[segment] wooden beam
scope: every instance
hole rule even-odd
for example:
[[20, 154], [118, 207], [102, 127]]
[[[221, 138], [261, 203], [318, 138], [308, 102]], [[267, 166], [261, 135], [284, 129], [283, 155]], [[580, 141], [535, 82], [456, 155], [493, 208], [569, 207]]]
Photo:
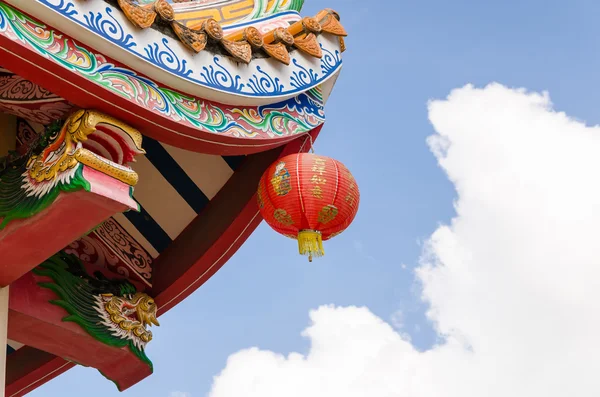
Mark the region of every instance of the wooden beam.
[[7, 114], [0, 113], [0, 157], [6, 156], [10, 150], [15, 150], [16, 146], [17, 122], [15, 116]]
[[[163, 314], [188, 296], [211, 277], [236, 251], [262, 220], [258, 212], [255, 195], [259, 179], [266, 168], [276, 159], [291, 153], [309, 150], [310, 145], [304, 144], [307, 136], [303, 136], [290, 143], [284, 148], [249, 156], [218, 194], [205, 209], [155, 262], [152, 294], [159, 305], [159, 314]], [[76, 365], [55, 355], [27, 346], [8, 356], [7, 388], [7, 397], [20, 397]], [[318, 135], [320, 128], [310, 133], [314, 140]], [[20, 337], [16, 334], [13, 339], [19, 341]], [[20, 329], [25, 333], [29, 333], [24, 329]]]
[[75, 366], [75, 364], [49, 353], [34, 348], [29, 346], [25, 346], [8, 356], [7, 361], [6, 384], [5, 389], [6, 397], [21, 397]]
[[[255, 195], [260, 178], [266, 169], [279, 158], [288, 154], [311, 149], [309, 144], [303, 144], [308, 136], [302, 136], [284, 147], [248, 156], [245, 161], [208, 205], [159, 257], [154, 263], [151, 295], [155, 297], [160, 316], [188, 296], [210, 278], [236, 251], [262, 220], [259, 213]], [[321, 128], [317, 128], [311, 133], [313, 140], [315, 140]]]
[[140, 359], [127, 347], [117, 348], [95, 339], [76, 323], [63, 321], [68, 314], [64, 309], [49, 302], [57, 298], [56, 294], [49, 289], [39, 286], [40, 282], [50, 281], [43, 277], [37, 276], [30, 272], [15, 282], [10, 287], [10, 302], [8, 322], [8, 335], [10, 339], [86, 366], [98, 369], [105, 377], [113, 381], [122, 392], [151, 374], [152, 370], [151, 366]]

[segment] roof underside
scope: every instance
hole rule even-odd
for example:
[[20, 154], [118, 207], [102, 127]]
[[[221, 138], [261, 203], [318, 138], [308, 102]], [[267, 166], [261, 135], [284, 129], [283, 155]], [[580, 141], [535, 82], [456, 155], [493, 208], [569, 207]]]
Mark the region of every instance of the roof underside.
[[225, 184], [244, 158], [244, 156], [218, 156], [192, 152], [170, 146], [146, 137], [143, 142], [147, 155], [138, 157], [132, 167], [138, 174], [140, 179], [134, 191], [134, 197], [140, 206], [140, 212], [131, 211], [114, 217], [117, 222], [147, 250], [155, 260], [204, 208]]
[[[116, 215], [91, 232], [91, 236], [85, 236], [71, 244], [66, 250], [98, 265], [109, 268], [119, 275], [127, 274], [134, 280], [144, 282], [147, 287], [151, 287], [152, 264], [159, 256], [202, 211], [217, 194], [244, 160], [246, 156], [220, 156], [193, 152], [171, 146], [146, 137], [142, 143], [147, 154], [138, 156], [132, 166], [139, 176], [139, 181], [134, 190], [134, 198], [139, 205], [139, 212], [131, 211]], [[17, 146], [25, 145], [44, 129], [42, 124], [17, 117], [15, 124], [17, 128]], [[141, 261], [129, 261], [127, 272], [119, 271], [119, 267], [114, 267], [110, 255], [83, 255], [87, 250], [106, 251], [106, 248], [121, 257], [126, 257], [134, 253]], [[14, 85], [16, 77], [21, 84], [32, 84], [12, 74], [12, 79], [4, 78], [4, 84], [0, 81], [0, 110], [21, 116], [30, 116], [14, 107], [3, 106], [2, 93], [7, 91], [7, 84]], [[50, 119], [52, 115], [32, 112], [30, 120]], [[31, 111], [32, 101], [24, 98], [21, 102], [27, 104]], [[10, 73], [4, 69], [5, 77]], [[38, 105], [47, 103], [42, 100]], [[133, 277], [136, 273], [141, 277]], [[10, 100], [15, 103], [15, 97]]]
[[[256, 153], [251, 155], [229, 156], [199, 153], [178, 141], [171, 146], [145, 135], [143, 144], [146, 154], [138, 157], [132, 167], [140, 177], [132, 196], [139, 205], [139, 212], [131, 211], [113, 216], [87, 235], [73, 242], [66, 250], [91, 263], [102, 266], [121, 276], [125, 275], [145, 288], [156, 300], [162, 314], [182, 300], [214, 274], [239, 247], [259, 223], [261, 218], [253, 201], [257, 180], [268, 166], [286, 150], [301, 151], [296, 136], [312, 133], [315, 138], [324, 120], [322, 105], [335, 81], [341, 62], [338, 55], [331, 67], [332, 58], [314, 61], [314, 52], [303, 68], [302, 54], [294, 53], [300, 61], [293, 60], [292, 67], [300, 68], [290, 81], [300, 86], [302, 94], [310, 88], [321, 96], [315, 101], [309, 98], [305, 103], [296, 96], [288, 101], [302, 111], [312, 109], [318, 117], [308, 114], [305, 130], [266, 131], [261, 139], [283, 138], [288, 140], [256, 145], [259, 149], [236, 151], [212, 151], [212, 153]], [[88, 101], [86, 95], [64, 93], [56, 86], [49, 85], [57, 95], [0, 67], [0, 112], [15, 115], [18, 144], [25, 145], [52, 120], [65, 117], [75, 106]], [[176, 3], [170, 0], [177, 16], [176, 20], [190, 28], [211, 14], [223, 27], [287, 10], [298, 11], [304, 0], [201, 0]], [[75, 365], [61, 358], [29, 346], [9, 341], [7, 347], [9, 353], [7, 391], [12, 396], [21, 396]], [[319, 53], [323, 43], [342, 47], [344, 34], [337, 32], [335, 36], [325, 36], [320, 44], [314, 39]], [[227, 137], [220, 131], [211, 135], [224, 146], [236, 147], [230, 142], [242, 140], [234, 135]], [[296, 24], [302, 28], [293, 47], [301, 49], [302, 39], [310, 35], [298, 18]], [[40, 84], [46, 85], [29, 71], [14, 68]], [[292, 111], [287, 103], [281, 102], [281, 108], [272, 109], [273, 113]], [[237, 109], [232, 106], [232, 113], [244, 111], [251, 115], [254, 109]], [[111, 5], [120, 4], [131, 0], [104, 0]], [[309, 70], [314, 74], [302, 75], [302, 71], [312, 64], [317, 65]], [[173, 135], [184, 134], [180, 121]], [[150, 4], [155, 0], [135, 0], [136, 4]], [[241, 17], [231, 17], [231, 10], [239, 10]], [[299, 111], [294, 122], [302, 122], [303, 113]], [[120, 110], [127, 109], [136, 113], [136, 109], [123, 104]], [[191, 99], [205, 106], [199, 95]], [[321, 81], [313, 70], [323, 71]], [[337, 26], [337, 20], [322, 26]], [[256, 114], [263, 115], [263, 109], [258, 106]], [[119, 105], [105, 100], [111, 106], [117, 109]], [[281, 68], [278, 62], [274, 70], [291, 70]], [[147, 133], [163, 141], [164, 137]], [[157, 122], [155, 126], [164, 127], [165, 123]], [[151, 118], [137, 111], [139, 117]], [[64, 89], [68, 84], [67, 80], [61, 83]], [[216, 19], [215, 8], [220, 14]], [[334, 16], [323, 14], [322, 18]], [[143, 76], [137, 80], [144, 82]]]

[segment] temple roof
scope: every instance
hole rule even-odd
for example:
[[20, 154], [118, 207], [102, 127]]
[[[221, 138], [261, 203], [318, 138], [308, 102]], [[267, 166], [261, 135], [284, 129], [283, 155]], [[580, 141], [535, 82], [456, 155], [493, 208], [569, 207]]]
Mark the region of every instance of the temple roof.
[[[132, 194], [141, 211], [114, 214], [86, 236], [73, 241], [65, 250], [92, 265], [102, 266], [135, 282], [155, 298], [161, 316], [208, 280], [238, 249], [261, 221], [255, 198], [256, 186], [264, 170], [281, 156], [306, 150], [304, 142], [317, 136], [325, 120], [324, 105], [341, 68], [346, 33], [335, 12], [326, 8], [313, 17], [302, 18], [298, 13], [304, 0], [113, 0], [80, 2], [75, 0], [40, 0], [33, 2], [7, 0], [0, 4], [0, 16], [6, 23], [0, 27], [0, 53], [3, 57], [0, 81], [0, 110], [28, 120], [17, 119], [17, 140], [23, 144], [51, 119], [61, 118], [75, 107], [100, 110], [142, 131], [146, 153], [132, 166], [141, 179]], [[18, 397], [74, 366], [65, 355], [24, 340], [25, 346], [10, 343], [13, 352], [8, 357], [7, 393]], [[90, 255], [90, 246], [103, 248], [102, 255]], [[22, 88], [17, 94], [9, 89], [15, 86]]]

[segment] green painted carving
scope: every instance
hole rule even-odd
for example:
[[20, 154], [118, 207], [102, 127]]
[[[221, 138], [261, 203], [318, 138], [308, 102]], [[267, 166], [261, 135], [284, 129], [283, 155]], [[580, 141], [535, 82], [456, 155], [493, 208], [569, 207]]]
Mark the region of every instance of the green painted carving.
[[305, 0], [275, 0], [269, 8], [268, 0], [255, 0], [254, 8], [251, 14], [241, 21], [247, 21], [269, 16], [274, 15], [281, 12], [288, 11], [295, 11], [299, 12], [302, 8]]
[[[252, 20], [272, 15], [286, 11], [301, 11], [305, 0], [275, 0], [269, 7], [269, 0], [255, 0], [253, 9], [251, 14], [244, 18], [239, 22], [244, 21]], [[156, 0], [138, 0], [138, 4], [148, 5], [154, 4]], [[182, 2], [190, 2], [194, 0], [185, 0]], [[168, 3], [172, 3], [175, 1], [171, 0]]]
[[55, 122], [46, 128], [45, 133], [41, 135], [26, 154], [22, 156], [12, 153], [0, 160], [0, 231], [12, 220], [31, 217], [42, 211], [55, 201], [60, 192], [69, 192], [83, 189], [89, 192], [90, 186], [82, 176], [82, 169], [81, 164], [69, 171], [66, 178], [58, 178], [52, 181], [44, 183], [35, 183], [28, 175], [28, 165], [31, 159], [40, 155], [49, 144], [55, 141], [61, 126], [61, 122]]
[[[91, 191], [90, 183], [84, 177], [84, 165], [131, 186], [137, 183], [138, 177], [136, 173], [124, 164], [132, 160], [135, 156], [144, 152], [141, 148], [142, 137], [139, 132], [113, 118], [94, 111], [78, 110], [65, 121], [56, 121], [50, 124], [30, 147], [27, 153], [22, 156], [12, 153], [0, 160], [0, 231], [12, 220], [28, 218], [37, 214], [51, 205], [62, 191], [66, 193], [80, 190]], [[95, 127], [101, 124], [113, 127], [103, 132], [115, 137], [115, 145], [102, 140], [96, 142], [99, 146], [112, 145], [107, 152], [121, 153], [118, 159], [107, 159], [83, 147], [85, 141], [94, 139]]]
[[144, 293], [138, 292], [133, 284], [123, 279], [108, 279], [99, 272], [90, 277], [77, 256], [59, 252], [34, 270], [34, 274], [50, 278], [53, 282], [40, 282], [40, 286], [52, 290], [59, 298], [49, 302], [65, 309], [69, 315], [62, 320], [76, 323], [94, 338], [104, 344], [118, 348], [127, 348], [152, 369], [152, 363], [144, 352], [145, 346], [152, 338], [152, 332], [145, 327], [159, 324], [156, 318], [157, 307], [152, 298]]

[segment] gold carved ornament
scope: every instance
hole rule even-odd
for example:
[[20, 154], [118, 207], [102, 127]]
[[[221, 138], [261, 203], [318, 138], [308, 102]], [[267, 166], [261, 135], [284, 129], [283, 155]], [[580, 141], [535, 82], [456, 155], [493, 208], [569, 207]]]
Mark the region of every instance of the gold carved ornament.
[[114, 178], [131, 186], [135, 186], [138, 181], [138, 175], [132, 170], [112, 163], [82, 147], [82, 143], [87, 140], [89, 136], [95, 132], [97, 124], [105, 124], [116, 127], [127, 134], [139, 154], [145, 153], [141, 147], [142, 135], [136, 130], [122, 122], [112, 117], [95, 111], [85, 110], [78, 110], [69, 117], [58, 134], [41, 154], [30, 158], [27, 165], [30, 177], [38, 183], [55, 180], [59, 174], [75, 167], [80, 163]]
[[156, 14], [152, 8], [147, 6], [140, 6], [131, 0], [118, 0], [118, 4], [125, 15], [133, 24], [142, 29], [149, 28], [155, 22]]
[[170, 3], [165, 0], [157, 0], [153, 3], [142, 5], [137, 4], [132, 0], [118, 0], [119, 5], [127, 18], [136, 26], [143, 29], [148, 28], [154, 23], [157, 16], [170, 25], [173, 31], [184, 45], [191, 50], [198, 53], [205, 49], [209, 39], [221, 45], [233, 58], [245, 63], [251, 63], [253, 51], [262, 51], [270, 57], [286, 65], [290, 65], [290, 57], [288, 47], [295, 47], [307, 54], [316, 57], [321, 58], [323, 54], [316, 36], [323, 32], [339, 36], [341, 50], [345, 51], [345, 44], [343, 38], [348, 34], [339, 21], [339, 14], [330, 9], [323, 10], [314, 17], [306, 17], [286, 28], [277, 28], [263, 35], [255, 27], [248, 27], [225, 37], [221, 26], [218, 21], [212, 18], [205, 19], [188, 26], [178, 21], [177, 16]]
[[147, 343], [152, 340], [152, 332], [145, 328], [149, 325], [160, 325], [157, 319], [157, 307], [153, 298], [144, 293], [139, 292], [129, 298], [124, 298], [115, 296], [111, 294], [103, 294], [101, 297], [104, 303], [104, 308], [111, 322], [115, 324], [119, 329], [140, 339], [142, 342]]

